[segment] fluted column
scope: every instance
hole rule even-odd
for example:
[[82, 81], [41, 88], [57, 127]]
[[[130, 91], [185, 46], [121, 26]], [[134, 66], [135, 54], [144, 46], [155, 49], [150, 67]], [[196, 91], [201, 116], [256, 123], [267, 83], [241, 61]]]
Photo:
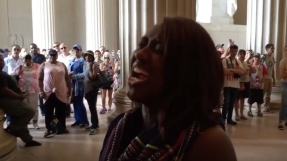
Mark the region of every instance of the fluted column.
[[284, 54], [283, 49], [284, 45], [286, 45], [287, 41], [287, 32], [286, 34], [287, 26], [287, 0], [248, 0], [247, 19], [247, 45], [246, 43], [247, 48], [256, 51], [254, 52], [265, 53], [265, 45], [272, 42], [275, 46], [275, 50], [274, 55], [276, 63], [277, 62], [275, 66], [276, 70], [275, 75], [276, 73], [276, 79], [280, 80], [279, 79], [278, 70], [280, 60], [282, 59]]
[[121, 54], [121, 71], [122, 85], [119, 90], [115, 93], [113, 102], [115, 107], [115, 111], [111, 113], [108, 117], [108, 123], [118, 115], [130, 109], [131, 109], [131, 100], [126, 96], [128, 88], [127, 80], [131, 72], [131, 66], [130, 62], [132, 53], [137, 47], [137, 44], [140, 38], [157, 23], [161, 23], [164, 16], [179, 16], [191, 18], [195, 20], [196, 5], [195, 0], [135, 0], [119, 0], [119, 39]]
[[112, 50], [114, 50], [116, 53], [118, 49], [119, 51], [119, 17], [118, 19], [119, 13], [119, 1], [117, 0], [104, 0], [103, 3], [103, 11], [104, 15], [103, 26], [103, 33], [104, 41], [103, 45], [105, 45], [105, 47], [111, 51]]
[[104, 44], [103, 29], [103, 0], [85, 0], [86, 10], [86, 40], [87, 50], [95, 50], [99, 48], [101, 46], [106, 44]]
[[53, 42], [55, 42], [55, 30], [54, 11], [54, 0], [32, 0], [32, 12], [33, 32], [33, 41], [42, 49], [47, 49], [52, 47]]

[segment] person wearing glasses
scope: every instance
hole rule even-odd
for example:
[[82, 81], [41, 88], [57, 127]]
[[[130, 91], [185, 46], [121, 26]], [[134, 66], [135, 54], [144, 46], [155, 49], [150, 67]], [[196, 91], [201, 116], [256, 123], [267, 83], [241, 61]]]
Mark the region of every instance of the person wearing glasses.
[[[105, 52], [103, 56], [104, 60], [100, 65], [100, 70], [106, 73], [106, 75], [110, 83], [107, 85], [101, 88], [102, 92], [101, 91], [102, 99], [102, 111], [101, 109], [100, 114], [104, 114], [108, 111], [111, 111], [112, 101], [112, 96], [113, 90], [112, 85], [114, 81], [113, 79], [114, 71], [114, 65], [112, 61], [111, 63], [111, 56], [109, 52]], [[108, 91], [108, 104], [109, 108], [107, 111], [106, 104], [106, 94]]]
[[53, 45], [53, 49], [57, 51], [58, 55], [60, 54], [60, 43], [58, 42], [54, 42]]
[[8, 68], [8, 72], [6, 72], [18, 81], [18, 74], [15, 69], [17, 69], [15, 68], [21, 65], [23, 65], [23, 59], [19, 57], [19, 54], [21, 50], [21, 47], [18, 45], [13, 45], [12, 48], [12, 54], [10, 58], [9, 56], [6, 60], [5, 64], [6, 64]]
[[[57, 60], [60, 62], [64, 63], [68, 70], [69, 66], [69, 65], [74, 58], [75, 58], [74, 54], [71, 54], [68, 49], [66, 44], [62, 43], [61, 42], [59, 49], [60, 47], [60, 53]], [[70, 114], [72, 111], [70, 104], [67, 104], [66, 111], [66, 117], [70, 117]]]

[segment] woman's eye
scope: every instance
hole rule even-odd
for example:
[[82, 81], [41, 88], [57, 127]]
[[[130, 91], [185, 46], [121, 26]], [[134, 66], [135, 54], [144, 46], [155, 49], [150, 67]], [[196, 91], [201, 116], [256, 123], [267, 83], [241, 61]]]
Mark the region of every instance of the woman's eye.
[[147, 38], [142, 38], [138, 44], [138, 48], [145, 48], [143, 47], [147, 46], [148, 42]]

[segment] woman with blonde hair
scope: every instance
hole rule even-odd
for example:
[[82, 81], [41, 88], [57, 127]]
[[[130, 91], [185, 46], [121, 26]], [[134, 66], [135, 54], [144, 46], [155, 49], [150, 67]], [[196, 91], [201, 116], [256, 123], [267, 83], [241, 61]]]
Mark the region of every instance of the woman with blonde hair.
[[104, 61], [100, 64], [100, 71], [101, 71], [105, 72], [107, 77], [109, 81], [109, 84], [101, 88], [102, 102], [102, 111], [101, 109], [100, 114], [105, 114], [107, 112], [106, 103], [106, 93], [108, 93], [108, 104], [109, 108], [108, 111], [111, 111], [112, 101], [112, 96], [113, 90], [112, 85], [114, 81], [113, 79], [114, 71], [114, 65], [112, 61], [111, 63], [111, 54], [110, 56], [109, 52], [105, 52], [103, 56], [104, 57]]

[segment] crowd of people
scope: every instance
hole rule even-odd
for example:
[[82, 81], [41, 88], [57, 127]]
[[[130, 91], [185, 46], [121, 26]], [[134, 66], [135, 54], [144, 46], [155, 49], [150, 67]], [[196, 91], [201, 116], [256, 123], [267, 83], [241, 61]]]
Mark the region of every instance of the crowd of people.
[[[270, 100], [272, 89], [275, 85], [275, 60], [273, 55], [275, 50], [274, 45], [270, 43], [265, 46], [266, 53], [255, 53], [251, 50], [244, 50], [242, 49], [238, 50], [238, 46], [231, 41], [230, 41], [227, 50], [224, 49], [224, 44], [218, 44], [216, 48], [221, 59], [224, 70], [224, 85], [222, 93], [222, 103], [216, 111], [221, 112], [224, 120], [227, 120], [227, 124], [236, 125], [239, 120], [247, 120], [247, 117], [243, 114], [245, 99], [247, 99], [248, 109], [247, 116], [254, 117], [252, 110], [252, 106], [255, 102], [257, 105], [257, 117], [263, 117], [263, 113], [273, 113], [270, 106]], [[284, 101], [284, 95], [284, 91], [284, 87], [286, 80], [286, 58], [284, 57], [279, 66], [280, 72], [279, 74], [282, 82], [282, 100], [279, 119], [278, 129], [283, 130], [284, 128], [284, 122], [287, 126], [286, 117], [286, 111], [287, 105]], [[235, 107], [235, 122], [232, 116], [234, 107]], [[287, 53], [287, 48], [285, 45], [284, 50], [286, 56]], [[262, 104], [264, 109], [262, 111]], [[222, 112], [220, 109], [222, 106]]]
[[[29, 142], [32, 138], [24, 124], [31, 122], [36, 130], [40, 129], [38, 124], [39, 112], [38, 108], [40, 107], [41, 114], [45, 117], [45, 125], [47, 130], [44, 135], [45, 138], [54, 133], [51, 124], [55, 116], [59, 121], [57, 134], [69, 133], [66, 127], [66, 117], [70, 117], [70, 113], [74, 113], [75, 122], [70, 126], [82, 128], [88, 131], [90, 135], [95, 135], [99, 130], [99, 124], [97, 108], [96, 105], [99, 92], [102, 97], [102, 107], [98, 114], [104, 114], [112, 110], [112, 95], [120, 86], [120, 51], [111, 54], [103, 45], [94, 52], [91, 49], [83, 53], [81, 45], [75, 44], [70, 51], [65, 43], [61, 43], [55, 42], [51, 49], [43, 50], [40, 54], [40, 50], [35, 43], [31, 43], [29, 47], [29, 53], [25, 48], [18, 45], [13, 45], [11, 51], [7, 48], [3, 50], [0, 48], [1, 56], [1, 74], [5, 79], [1, 77], [1, 87], [10, 88], [12, 95], [1, 93], [1, 97], [17, 99], [23, 108], [15, 109], [20, 105], [10, 108], [10, 106], [2, 107], [6, 114], [7, 127], [6, 131], [21, 138], [25, 143]], [[92, 82], [100, 71], [105, 73], [109, 83], [99, 89], [92, 86]], [[89, 124], [86, 108], [84, 104], [84, 97], [88, 104], [91, 115], [91, 119]], [[19, 111], [29, 107], [33, 108], [21, 114]], [[19, 126], [19, 122], [22, 118], [26, 119]], [[31, 145], [39, 145], [41, 144], [33, 141]], [[7, 104], [8, 100], [2, 100]], [[106, 104], [106, 97], [108, 101]], [[24, 127], [25, 131], [22, 130]]]
[[[137, 49], [132, 54], [131, 65], [132, 71], [128, 80], [128, 90], [127, 95], [132, 101], [132, 109], [116, 117], [109, 125], [100, 155], [99, 160], [103, 161], [110, 160], [222, 160], [236, 161], [236, 155], [232, 144], [224, 130], [225, 122], [232, 125], [236, 125], [238, 121], [247, 119], [243, 112], [245, 99], [248, 98], [249, 110], [247, 114], [250, 118], [254, 116], [251, 109], [253, 104], [257, 102], [257, 117], [263, 117], [263, 112], [273, 112], [270, 108], [270, 97], [272, 88], [275, 84], [274, 61], [274, 44], [265, 45], [266, 53], [254, 53], [250, 50], [238, 50], [238, 46], [230, 40], [228, 48], [224, 51], [224, 45], [220, 44], [215, 47], [211, 37], [204, 28], [191, 19], [179, 17], [166, 17], [161, 24], [156, 25], [140, 39]], [[34, 140], [27, 129], [27, 125], [32, 119], [34, 127], [38, 130], [37, 101], [39, 100], [42, 114], [45, 115], [46, 132], [44, 136], [50, 135], [52, 131], [50, 124], [55, 114], [58, 119], [61, 129], [56, 133], [60, 134], [68, 133], [65, 119], [71, 112], [70, 104], [73, 103], [75, 122], [70, 126], [88, 129], [90, 135], [96, 134], [99, 129], [98, 113], [95, 106], [99, 89], [91, 88], [91, 81], [96, 77], [99, 71], [104, 72], [110, 83], [101, 88], [102, 102], [102, 109], [98, 112], [103, 115], [111, 110], [112, 93], [120, 87], [120, 52], [116, 55], [109, 53], [103, 46], [94, 52], [90, 50], [83, 52], [81, 45], [75, 44], [70, 52], [65, 44], [56, 42], [51, 49], [43, 50], [47, 55], [39, 53], [39, 48], [33, 42], [30, 46], [30, 53], [22, 54], [26, 50], [17, 45], [13, 45], [10, 55], [7, 48], [0, 57], [0, 66], [4, 71], [0, 71], [0, 104], [7, 116], [8, 126], [5, 131], [22, 139], [27, 147], [42, 145]], [[285, 57], [280, 63], [280, 76], [282, 80], [282, 97], [287, 95], [287, 61]], [[286, 100], [282, 99], [278, 129], [282, 130], [286, 119], [287, 105]], [[85, 106], [83, 102], [84, 97], [87, 101], [91, 114], [91, 126], [88, 120]], [[187, 71], [195, 76], [188, 79]], [[232, 116], [234, 107], [236, 116], [234, 121]], [[287, 57], [287, 45], [284, 53]], [[45, 102], [41, 108], [41, 99]], [[260, 108], [264, 102], [264, 111]], [[106, 107], [106, 97], [108, 97], [108, 102]]]

